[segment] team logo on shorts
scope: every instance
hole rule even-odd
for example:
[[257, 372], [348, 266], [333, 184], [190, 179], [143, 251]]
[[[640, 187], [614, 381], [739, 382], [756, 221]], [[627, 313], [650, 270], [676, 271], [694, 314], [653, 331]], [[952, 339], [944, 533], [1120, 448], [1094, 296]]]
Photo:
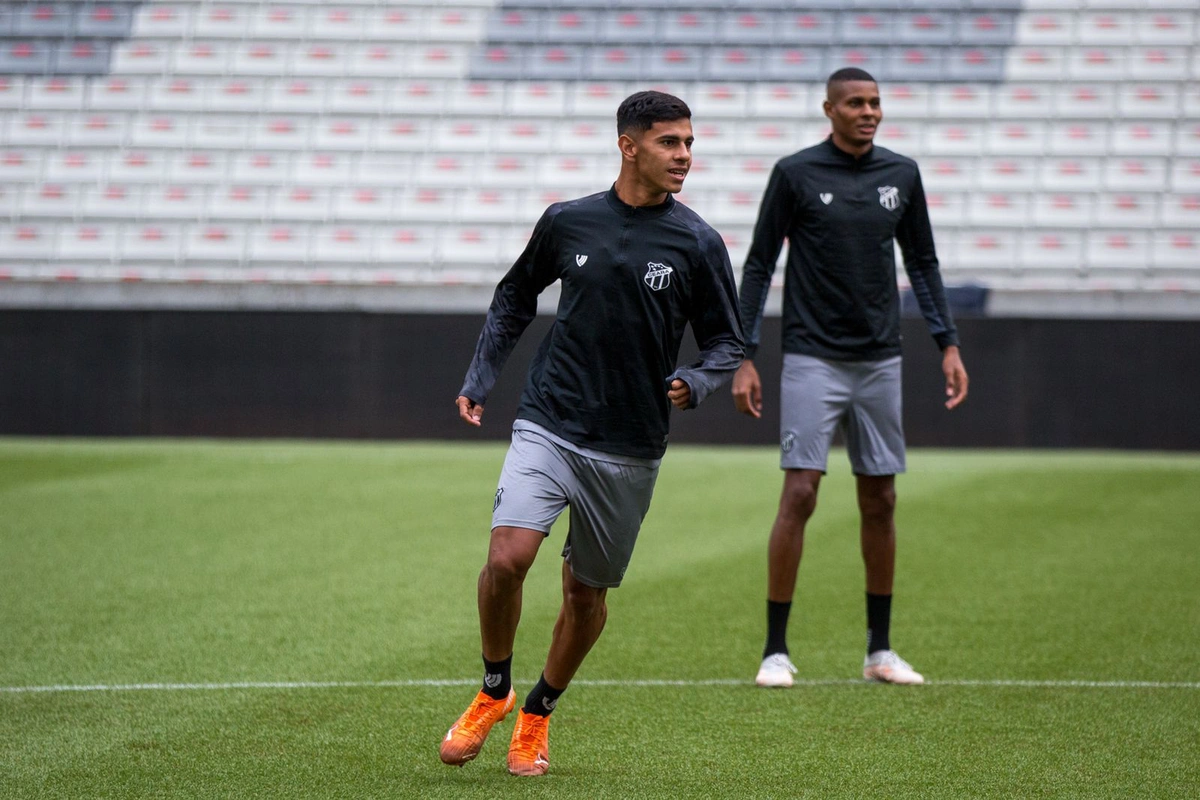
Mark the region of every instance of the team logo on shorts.
[[796, 437], [794, 432], [788, 431], [784, 433], [781, 439], [781, 448], [784, 453], [790, 452], [794, 446]]
[[501, 503], [502, 497], [504, 490], [502, 486], [496, 490], [493, 508], [494, 513], [498, 508]]
[[896, 210], [900, 202], [898, 188], [893, 186], [882, 186], [877, 188], [880, 196], [879, 201], [882, 206], [888, 210]]
[[647, 263], [648, 270], [644, 278], [644, 282], [652, 291], [659, 291], [670, 286], [670, 277], [673, 272], [673, 268], [664, 264], [652, 262]]

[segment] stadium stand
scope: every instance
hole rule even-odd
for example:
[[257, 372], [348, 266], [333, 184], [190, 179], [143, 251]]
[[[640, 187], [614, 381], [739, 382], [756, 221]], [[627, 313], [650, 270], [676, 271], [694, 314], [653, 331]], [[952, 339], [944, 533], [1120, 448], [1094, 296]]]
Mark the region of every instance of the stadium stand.
[[545, 203], [601, 189], [614, 175], [612, 116], [619, 99], [647, 85], [681, 94], [695, 109], [696, 159], [685, 199], [725, 234], [737, 269], [748, 245], [759, 196], [775, 159], [824, 137], [821, 80], [835, 67], [860, 64], [881, 79], [886, 119], [878, 141], [921, 160], [947, 282], [980, 284], [1027, 299], [1049, 288], [1074, 295], [1083, 307], [1097, 286], [1200, 297], [1200, 11], [1193, 0], [761, 0], [628, 3], [458, 0], [447, 2], [196, 0], [136, 2], [7, 2], [0, 14], [0, 303], [20, 284], [24, 304], [86, 302], [89, 281], [159, 284], [178, 298], [212, 283], [314, 283], [491, 285], [516, 254]]

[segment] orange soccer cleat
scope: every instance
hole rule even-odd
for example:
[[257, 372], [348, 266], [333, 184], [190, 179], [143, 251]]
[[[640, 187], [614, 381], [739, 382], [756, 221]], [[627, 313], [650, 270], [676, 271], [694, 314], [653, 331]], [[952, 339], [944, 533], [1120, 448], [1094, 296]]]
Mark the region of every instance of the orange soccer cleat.
[[461, 766], [475, 758], [478, 754], [492, 727], [498, 722], [504, 719], [515, 706], [515, 692], [511, 690], [505, 700], [497, 700], [480, 691], [466, 710], [451, 727], [442, 742], [440, 748], [440, 758], [445, 764]]
[[545, 774], [549, 767], [548, 754], [548, 732], [549, 716], [529, 714], [520, 709], [513, 733], [507, 759], [508, 770], [511, 774], [521, 776], [539, 776]]

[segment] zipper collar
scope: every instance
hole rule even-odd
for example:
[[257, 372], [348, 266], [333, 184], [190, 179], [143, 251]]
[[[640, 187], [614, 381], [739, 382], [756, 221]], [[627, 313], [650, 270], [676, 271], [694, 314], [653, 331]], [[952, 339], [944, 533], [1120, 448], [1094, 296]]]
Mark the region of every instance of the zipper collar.
[[638, 219], [652, 219], [660, 217], [670, 212], [677, 202], [672, 194], [668, 193], [665, 202], [656, 205], [636, 207], [629, 205], [620, 199], [615, 189], [615, 183], [606, 194], [606, 199], [610, 207], [620, 216]]

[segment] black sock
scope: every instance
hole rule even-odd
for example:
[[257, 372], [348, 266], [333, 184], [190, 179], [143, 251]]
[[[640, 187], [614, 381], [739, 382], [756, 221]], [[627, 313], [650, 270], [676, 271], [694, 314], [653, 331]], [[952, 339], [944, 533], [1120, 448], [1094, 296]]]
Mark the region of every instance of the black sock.
[[483, 657], [485, 672], [482, 691], [493, 699], [504, 700], [512, 689], [511, 672], [512, 654], [502, 661], [494, 662], [489, 661]]
[[892, 595], [880, 595], [867, 593], [867, 651], [868, 655], [877, 651], [890, 649], [889, 632]]
[[790, 610], [792, 605], [791, 601], [785, 602], [775, 602], [767, 600], [767, 625], [768, 629], [766, 643], [763, 654], [763, 658], [776, 653], [781, 653], [786, 655], [789, 653], [786, 641], [786, 632]]
[[528, 695], [522, 710], [528, 714], [536, 714], [540, 716], [548, 716], [555, 708], [559, 698], [565, 690], [555, 688], [548, 684], [543, 674], [535, 686]]

